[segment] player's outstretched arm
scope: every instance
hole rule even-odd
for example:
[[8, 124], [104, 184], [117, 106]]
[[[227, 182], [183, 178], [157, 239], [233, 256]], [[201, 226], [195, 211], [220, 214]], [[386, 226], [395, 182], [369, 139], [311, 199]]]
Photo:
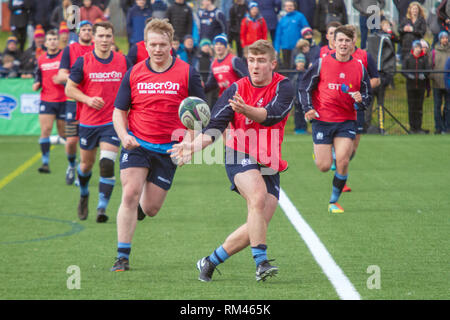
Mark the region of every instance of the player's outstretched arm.
[[200, 133], [192, 142], [191, 140], [191, 135], [186, 135], [182, 142], [178, 144], [173, 145], [173, 147], [166, 152], [171, 153], [171, 158], [175, 160], [178, 166], [181, 166], [187, 163], [191, 160], [192, 156], [195, 152], [201, 151], [209, 145], [213, 143], [213, 139], [207, 134]]

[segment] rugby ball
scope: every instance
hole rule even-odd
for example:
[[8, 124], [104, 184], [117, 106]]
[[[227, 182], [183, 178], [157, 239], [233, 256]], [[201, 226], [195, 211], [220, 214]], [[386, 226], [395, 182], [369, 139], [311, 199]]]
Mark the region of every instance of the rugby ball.
[[179, 107], [179, 117], [183, 125], [187, 128], [193, 130], [197, 121], [198, 128], [205, 128], [208, 124], [210, 120], [210, 109], [207, 103], [203, 99], [196, 97], [193, 96], [185, 98], [180, 104]]

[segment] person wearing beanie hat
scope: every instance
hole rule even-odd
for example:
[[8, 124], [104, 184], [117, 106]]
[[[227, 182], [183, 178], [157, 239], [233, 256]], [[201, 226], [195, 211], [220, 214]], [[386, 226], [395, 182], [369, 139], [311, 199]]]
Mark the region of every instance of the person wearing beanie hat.
[[209, 39], [205, 38], [203, 39], [201, 39], [199, 45], [200, 48], [206, 45], [211, 46], [212, 44], [212, 43]]
[[[450, 133], [450, 91], [446, 90], [445, 79], [444, 73], [430, 73], [431, 85], [433, 93], [435, 134]], [[428, 56], [428, 61], [432, 70], [445, 70], [445, 65], [447, 60], [450, 55], [450, 49], [448, 33], [442, 30], [439, 34], [439, 42], [435, 44], [435, 46]]]
[[301, 30], [301, 34], [302, 38], [306, 38], [304, 37], [308, 35], [313, 35], [313, 30], [308, 26], [306, 27]]
[[59, 48], [62, 49], [63, 49], [68, 45], [69, 41], [70, 30], [68, 29], [67, 24], [65, 21], [62, 21], [60, 25], [58, 33], [59, 33]]
[[45, 37], [45, 32], [41, 25], [36, 25], [34, 33], [34, 39], [38, 38], [39, 37]]
[[3, 55], [9, 55], [13, 56], [15, 60], [19, 60], [20, 59], [21, 53], [18, 46], [18, 41], [17, 37], [13, 36], [9, 36], [7, 39], [6, 44], [6, 46], [4, 50]]
[[[430, 131], [422, 128], [423, 106], [427, 84], [428, 73], [423, 72], [403, 72], [402, 74], [406, 79], [406, 87], [410, 130], [410, 132], [416, 134], [426, 134]], [[419, 40], [413, 40], [410, 53], [403, 58], [402, 66], [402, 70], [426, 70], [430, 69], [427, 58], [423, 51], [421, 41]]]
[[238, 80], [248, 75], [248, 70], [246, 65], [241, 59], [230, 52], [228, 48], [228, 43], [226, 34], [223, 33], [216, 36], [213, 41], [215, 57], [211, 65], [207, 82], [205, 84], [205, 93], [206, 93], [219, 87], [219, 97], [221, 96], [224, 90], [225, 90]]
[[258, 4], [255, 2], [250, 2], [249, 7], [249, 12], [241, 22], [240, 35], [240, 39], [242, 47], [246, 47], [252, 44], [258, 40], [267, 40], [268, 36], [268, 28], [265, 20], [260, 14]]

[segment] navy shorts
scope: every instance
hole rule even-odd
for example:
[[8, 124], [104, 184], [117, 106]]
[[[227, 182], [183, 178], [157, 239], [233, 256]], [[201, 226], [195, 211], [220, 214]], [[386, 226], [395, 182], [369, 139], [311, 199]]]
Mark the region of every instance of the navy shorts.
[[80, 148], [84, 150], [91, 150], [99, 146], [100, 142], [105, 142], [115, 146], [120, 146], [120, 140], [117, 135], [113, 126], [113, 124], [107, 124], [107, 125], [88, 127], [90, 126], [84, 126], [80, 125], [79, 130]]
[[177, 166], [173, 162], [169, 154], [163, 154], [149, 150], [141, 146], [134, 149], [129, 150], [122, 148], [120, 160], [120, 168], [121, 170], [133, 167], [139, 167], [148, 168], [149, 170], [146, 180], [160, 187], [165, 190], [169, 190], [172, 184]]
[[[226, 156], [231, 154], [235, 157], [233, 159], [227, 158], [225, 162], [225, 168], [229, 179], [231, 183], [230, 189], [235, 192], [239, 193], [238, 189], [234, 182], [234, 178], [236, 174], [248, 171], [249, 170], [255, 169], [261, 172], [261, 170], [268, 169], [262, 166], [255, 161], [255, 159], [246, 154], [235, 151], [227, 147], [226, 150]], [[280, 184], [280, 176], [278, 172], [274, 173], [269, 169], [274, 174], [262, 174], [268, 193], [273, 195], [279, 200]]]
[[77, 108], [76, 101], [67, 100], [65, 103], [65, 114], [66, 114], [65, 118], [66, 122], [70, 123], [76, 121], [76, 114]]
[[312, 135], [314, 144], [333, 144], [334, 137], [345, 137], [355, 139], [356, 135], [356, 121], [351, 120], [342, 122], [326, 122], [315, 120], [312, 123]]
[[362, 134], [364, 130], [365, 120], [365, 111], [363, 110], [361, 111], [357, 111], [356, 131], [357, 134]]
[[53, 102], [41, 101], [40, 107], [39, 110], [39, 114], [49, 114], [56, 115], [56, 119], [60, 120], [64, 120], [65, 118], [65, 102]]

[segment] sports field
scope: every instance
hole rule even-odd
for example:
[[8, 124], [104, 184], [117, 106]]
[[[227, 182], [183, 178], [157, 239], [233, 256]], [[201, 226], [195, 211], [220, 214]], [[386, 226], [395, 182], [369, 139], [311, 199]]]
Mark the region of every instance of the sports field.
[[236, 194], [229, 191], [229, 183], [223, 165], [188, 165], [178, 170], [173, 186], [158, 216], [139, 221], [130, 258], [131, 272], [110, 273], [116, 254], [116, 215], [121, 193], [120, 183], [116, 184], [108, 210], [110, 220], [105, 224], [95, 223], [95, 208], [97, 201], [98, 167], [95, 168], [91, 181], [90, 217], [85, 221], [79, 221], [76, 213], [79, 191], [75, 186], [66, 186], [64, 180], [66, 162], [63, 145], [52, 148], [50, 159], [51, 175], [42, 175], [37, 172], [40, 162], [37, 137], [0, 137], [0, 246], [4, 265], [0, 274], [0, 299], [74, 299], [223, 300], [254, 300], [391, 299], [450, 299], [450, 293], [450, 218], [450, 136], [364, 136], [357, 155], [351, 163], [348, 184], [354, 191], [342, 195], [340, 203], [347, 210], [341, 215], [327, 214], [327, 204], [330, 196], [332, 173], [320, 173], [312, 162], [312, 137], [287, 134], [282, 152], [290, 165], [288, 171], [281, 175], [281, 185], [290, 202], [283, 198], [284, 209], [298, 215], [310, 230], [300, 224], [298, 232], [279, 206], [269, 227], [268, 238], [268, 253], [280, 270], [279, 275], [262, 283], [255, 282], [255, 267], [249, 248], [222, 264], [209, 284], [197, 280], [196, 261], [216, 249], [230, 232], [245, 221], [246, 209], [244, 201]]

